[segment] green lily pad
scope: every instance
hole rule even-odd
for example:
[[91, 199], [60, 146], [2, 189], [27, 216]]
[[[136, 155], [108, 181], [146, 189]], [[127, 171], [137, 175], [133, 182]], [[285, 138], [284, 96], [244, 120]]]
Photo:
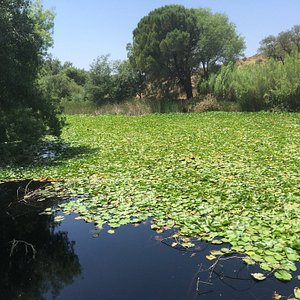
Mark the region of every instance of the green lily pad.
[[224, 243], [220, 240], [214, 239], [216, 240], [212, 240], [211, 243], [214, 244], [218, 245]]
[[274, 275], [278, 280], [284, 281], [288, 281], [292, 279], [292, 275], [288, 272], [284, 270], [279, 270], [275, 272]]
[[243, 261], [248, 265], [255, 265], [255, 261], [249, 257], [245, 257], [244, 259], [243, 257]]

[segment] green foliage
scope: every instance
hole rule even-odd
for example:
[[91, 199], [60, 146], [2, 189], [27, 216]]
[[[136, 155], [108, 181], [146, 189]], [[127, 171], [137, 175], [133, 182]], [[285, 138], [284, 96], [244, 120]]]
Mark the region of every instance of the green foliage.
[[53, 25], [53, 13], [50, 11], [43, 11], [40, 2], [34, 2], [23, 0], [2, 0], [0, 10], [0, 30], [1, 34], [0, 55], [0, 63], [1, 67], [0, 80], [1, 85], [0, 98], [0, 150], [1, 154], [8, 150], [9, 146], [18, 147], [27, 147], [37, 141], [46, 134], [54, 134], [59, 135], [63, 122], [57, 116], [59, 108], [56, 102], [49, 98], [40, 90], [37, 81], [38, 73], [42, 62], [42, 58], [47, 48], [52, 42], [50, 31]]
[[235, 101], [235, 93], [233, 85], [234, 80], [233, 76], [235, 67], [235, 64], [231, 62], [227, 65], [224, 65], [220, 70], [218, 74], [212, 74], [208, 80], [200, 80], [197, 88], [200, 95], [204, 95], [212, 93], [219, 99], [230, 101]]
[[89, 80], [86, 87], [90, 101], [99, 104], [103, 104], [106, 102], [118, 102], [126, 100], [140, 94], [143, 87], [144, 81], [143, 75], [133, 69], [129, 61], [109, 61], [109, 54], [104, 56], [101, 56], [96, 59], [91, 66], [89, 74]]
[[84, 70], [76, 68], [70, 63], [65, 63], [63, 66], [58, 59], [53, 59], [52, 57], [48, 57], [43, 63], [43, 67], [40, 73], [39, 83], [42, 90], [43, 90], [47, 93], [48, 97], [59, 100], [78, 101], [83, 101], [87, 99], [85, 86], [88, 78], [88, 73]]
[[82, 86], [83, 86], [87, 83], [88, 75], [86, 71], [82, 69], [79, 69], [73, 66], [68, 66], [63, 69], [63, 73], [70, 79], [74, 81], [77, 85]]
[[191, 10], [179, 5], [171, 5], [162, 7], [151, 12], [148, 15], [141, 19], [133, 33], [132, 59], [137, 67], [149, 77], [153, 81], [158, 80], [165, 81], [178, 79], [182, 87], [184, 88], [188, 98], [192, 98], [191, 79], [191, 74], [192, 70], [195, 65], [193, 53], [196, 49], [198, 38], [200, 33], [198, 28], [196, 15]]
[[111, 65], [109, 61], [109, 55], [104, 55], [106, 56], [101, 56], [96, 59], [91, 65], [89, 75], [90, 79], [87, 86], [87, 90], [89, 99], [93, 102], [98, 104], [106, 100], [110, 99], [111, 77], [112, 69]]
[[129, 61], [130, 60], [126, 60], [121, 62], [116, 62], [114, 68], [114, 73], [112, 76], [112, 82], [111, 91], [112, 97], [114, 101], [119, 102], [123, 100], [129, 99], [141, 93], [144, 87], [144, 79], [143, 75], [133, 69]]
[[201, 82], [198, 87], [200, 93], [205, 93], [209, 92], [214, 94], [219, 99], [229, 101], [235, 101], [239, 103], [242, 110], [248, 111], [269, 110], [275, 110], [300, 111], [300, 60], [298, 54], [293, 54], [287, 57], [286, 55], [284, 64], [272, 59], [263, 64], [256, 64], [241, 66], [235, 66], [231, 64], [222, 67], [218, 75], [213, 76], [207, 81]]
[[47, 49], [52, 46], [53, 46], [53, 39], [52, 37], [54, 25], [54, 18], [55, 16], [53, 10], [44, 10], [43, 7], [41, 0], [33, 0], [35, 1], [31, 1], [31, 3], [29, 15], [32, 20], [33, 20], [34, 28], [34, 33], [38, 36], [42, 38], [42, 46], [40, 50], [41, 50], [43, 54], [47, 54]]
[[276, 36], [271, 35], [264, 38], [260, 43], [260, 47], [258, 51], [264, 55], [269, 58], [273, 58], [279, 60], [283, 63], [286, 55], [290, 55], [294, 52], [300, 53], [300, 25], [296, 25], [291, 29], [280, 33]]
[[152, 11], [148, 15], [141, 19], [133, 33], [133, 43], [129, 50], [130, 62], [144, 74], [151, 84], [159, 86], [156, 82], [163, 84], [166, 82], [173, 83], [180, 86], [184, 91], [188, 99], [193, 98], [191, 77], [195, 69], [199, 69], [201, 64], [206, 78], [210, 71], [216, 67], [220, 62], [227, 62], [236, 59], [240, 55], [244, 45], [243, 40], [236, 34], [234, 25], [229, 22], [227, 17], [221, 14], [212, 14], [209, 10], [203, 9], [188, 9], [180, 5], [168, 5]]
[[216, 65], [223, 63], [227, 63], [231, 61], [236, 61], [241, 55], [245, 47], [244, 39], [236, 33], [235, 25], [231, 23], [226, 15], [218, 13], [213, 14], [208, 9], [197, 9], [195, 11], [198, 17], [198, 26], [200, 29], [201, 35], [200, 33], [197, 49], [197, 59], [201, 64], [204, 74], [204, 78], [208, 78], [209, 74], [215, 69]]
[[27, 168], [2, 168], [0, 174], [0, 181], [15, 178], [45, 178], [62, 179], [70, 194], [79, 199], [62, 204], [59, 209], [68, 212], [78, 212], [83, 219], [96, 223], [100, 229], [102, 224], [107, 223], [114, 229], [125, 224], [140, 222], [149, 217], [153, 217], [153, 229], [159, 230], [172, 226], [179, 226], [179, 236], [194, 237], [216, 243], [225, 242], [231, 245], [231, 249], [223, 248], [222, 252], [234, 252], [245, 253], [265, 270], [276, 271], [275, 276], [281, 280], [288, 280], [293, 272], [297, 271], [293, 276], [299, 276], [295, 263], [300, 260], [299, 243], [300, 222], [299, 217], [300, 204], [299, 181], [300, 114], [274, 113], [219, 113], [190, 114], [152, 115], [140, 117], [114, 116], [76, 116], [66, 118], [70, 125], [62, 132], [65, 142], [81, 148], [87, 148], [91, 150], [66, 160], [60, 157], [46, 165], [38, 165]]

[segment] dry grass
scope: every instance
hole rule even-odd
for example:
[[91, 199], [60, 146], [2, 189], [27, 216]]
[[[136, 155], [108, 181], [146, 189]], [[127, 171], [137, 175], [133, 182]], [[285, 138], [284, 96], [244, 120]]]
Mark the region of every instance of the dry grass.
[[256, 64], [263, 63], [267, 61], [267, 58], [264, 56], [260, 54], [257, 54], [249, 57], [245, 57], [245, 58], [238, 61], [237, 64], [238, 66], [242, 66]]
[[72, 102], [68, 101], [61, 103], [64, 109], [64, 113], [70, 115], [80, 114], [87, 115], [102, 115], [106, 114], [117, 115], [142, 115], [146, 114], [151, 113], [151, 107], [146, 101], [142, 100], [130, 100], [120, 103], [109, 103], [101, 105], [97, 105], [89, 102]]

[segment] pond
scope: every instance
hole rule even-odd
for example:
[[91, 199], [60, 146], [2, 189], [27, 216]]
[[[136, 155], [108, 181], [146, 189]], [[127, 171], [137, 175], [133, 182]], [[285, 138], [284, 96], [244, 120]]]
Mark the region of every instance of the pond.
[[15, 194], [9, 193], [7, 187], [1, 184], [0, 192], [0, 299], [103, 299], [107, 300], [136, 299], [188, 300], [193, 299], [272, 299], [275, 291], [286, 296], [290, 296], [297, 282], [281, 283], [272, 276], [266, 280], [259, 282], [252, 279], [251, 273], [260, 271], [256, 266], [248, 266], [236, 255], [226, 257], [212, 268], [215, 262], [206, 258], [210, 250], [220, 248], [220, 246], [199, 242], [194, 249], [175, 248], [171, 247], [172, 241], [168, 237], [171, 233], [167, 231], [159, 234], [150, 229], [151, 220], [137, 225], [126, 225], [116, 230], [114, 234], [108, 234], [109, 226], [104, 227], [99, 233], [93, 224], [75, 220], [76, 214], [67, 215], [62, 222], [54, 222], [54, 216], [38, 214], [50, 203], [35, 205], [8, 198]]

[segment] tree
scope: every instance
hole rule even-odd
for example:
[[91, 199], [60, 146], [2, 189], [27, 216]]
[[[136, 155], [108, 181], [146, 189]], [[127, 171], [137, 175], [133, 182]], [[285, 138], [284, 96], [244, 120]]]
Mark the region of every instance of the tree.
[[50, 56], [44, 59], [43, 67], [40, 71], [39, 80], [39, 84], [40, 86], [50, 98], [55, 99], [58, 101], [62, 100], [81, 101], [86, 100], [85, 85], [87, 81], [88, 77], [88, 72], [82, 69], [77, 68], [73, 66], [71, 62], [65, 62], [63, 65], [58, 59], [54, 59]]
[[143, 82], [144, 82], [142, 74], [135, 70], [127, 59], [123, 61], [119, 61], [115, 62], [114, 67], [114, 72], [111, 77], [112, 81], [111, 94], [112, 98], [117, 102], [131, 98], [138, 94], [141, 99], [141, 92], [143, 88]]
[[47, 97], [39, 88], [37, 80], [39, 71], [43, 61], [42, 59], [45, 54], [48, 47], [52, 43], [51, 32], [53, 26], [54, 14], [50, 11], [43, 11], [39, 1], [34, 2], [27, 0], [1, 0], [0, 13], [0, 30], [1, 34], [0, 45], [0, 64], [1, 68], [0, 77], [0, 153], [7, 144], [18, 144], [26, 147], [31, 144], [37, 141], [46, 134], [50, 134], [59, 135], [63, 123], [62, 119], [57, 116], [60, 111], [58, 104]]
[[198, 39], [200, 33], [198, 28], [196, 15], [190, 10], [178, 5], [171, 5], [162, 7], [151, 12], [148, 15], [141, 19], [133, 33], [133, 41], [132, 54], [136, 64], [146, 75], [151, 80], [160, 79], [161, 81], [178, 80], [181, 86], [183, 87], [188, 98], [193, 97], [191, 79], [192, 71], [196, 64], [193, 53], [196, 51]]
[[225, 62], [235, 59], [240, 55], [244, 45], [243, 40], [236, 34], [233, 24], [229, 23], [226, 16], [219, 14], [212, 14], [210, 11], [202, 9], [188, 9], [180, 5], [170, 5], [162, 7], [151, 12], [148, 15], [141, 19], [133, 33], [133, 41], [131, 53], [131, 60], [146, 76], [148, 80], [172, 81], [177, 82], [184, 90], [188, 99], [193, 97], [192, 88], [192, 82], [191, 78], [194, 70], [199, 68], [201, 62], [207, 77], [209, 71], [209, 67], [218, 63]]
[[261, 40], [260, 45], [258, 52], [264, 55], [269, 58], [273, 58], [279, 60], [283, 63], [286, 55], [291, 55], [292, 52], [300, 53], [300, 25], [295, 25], [292, 29], [285, 31], [281, 32], [276, 36], [270, 35]]
[[207, 9], [196, 9], [195, 12], [197, 15], [198, 24], [197, 25], [200, 29], [200, 33], [196, 52], [197, 58], [201, 65], [204, 74], [204, 78], [208, 79], [209, 75], [216, 65], [226, 64], [232, 61], [235, 61], [240, 57], [245, 46], [243, 38], [236, 33], [235, 25], [231, 23], [226, 15], [218, 13], [213, 14]]
[[77, 85], [83, 86], [86, 84], [88, 75], [87, 76], [87, 72], [83, 69], [80, 69], [75, 67], [71, 65], [63, 69], [63, 73], [69, 78], [74, 81]]
[[266, 37], [260, 42], [260, 46], [261, 45], [258, 51], [264, 55], [269, 58], [274, 58], [274, 59], [283, 61], [283, 56], [284, 54], [282, 50], [279, 46], [277, 39], [274, 35], [270, 35]]
[[109, 60], [109, 54], [104, 56], [101, 56], [96, 59], [91, 66], [89, 74], [89, 80], [87, 84], [87, 90], [90, 100], [99, 104], [106, 102], [106, 101], [119, 102], [135, 96], [140, 92], [143, 82], [143, 76], [132, 67], [128, 60], [120, 61], [113, 61]]
[[91, 101], [99, 104], [104, 101], [110, 99], [111, 85], [111, 78], [112, 68], [111, 64], [109, 60], [109, 55], [104, 55], [97, 58], [91, 65], [89, 73], [89, 81], [87, 85], [87, 92]]
[[296, 25], [291, 29], [290, 33], [291, 31], [291, 40], [294, 45], [295, 48], [298, 53], [300, 53], [300, 25]]

